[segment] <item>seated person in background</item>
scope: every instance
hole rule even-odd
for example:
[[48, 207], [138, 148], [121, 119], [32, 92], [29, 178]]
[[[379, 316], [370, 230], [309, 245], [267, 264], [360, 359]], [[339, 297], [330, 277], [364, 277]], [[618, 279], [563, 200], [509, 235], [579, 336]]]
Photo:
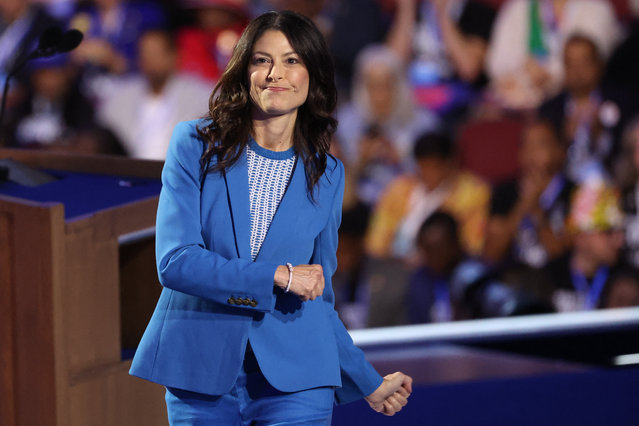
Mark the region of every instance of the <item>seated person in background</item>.
[[529, 123], [524, 130], [519, 152], [520, 176], [517, 180], [505, 183], [496, 187], [492, 197], [483, 256], [487, 261], [504, 266], [515, 263], [522, 263], [537, 268], [543, 267], [548, 260], [562, 256], [569, 247], [568, 237], [565, 231], [565, 223], [570, 207], [570, 197], [575, 186], [562, 172], [565, 156], [565, 149], [554, 126], [548, 121], [537, 120]]
[[472, 255], [478, 255], [483, 245], [487, 209], [490, 196], [490, 189], [488, 185], [475, 176], [458, 168], [453, 143], [446, 135], [435, 133], [426, 133], [418, 138], [414, 147], [414, 157], [418, 172], [401, 175], [388, 185], [375, 208], [371, 220], [366, 239], [367, 253], [374, 257], [391, 257], [414, 261], [416, 256], [415, 240], [421, 224], [438, 209], [449, 213], [460, 223], [460, 238], [465, 251]]
[[176, 46], [170, 34], [162, 30], [151, 30], [143, 35], [139, 42], [140, 60], [139, 67], [142, 74], [123, 78], [114, 81], [114, 89], [100, 106], [99, 117], [104, 125], [110, 128], [120, 138], [128, 155], [138, 158], [160, 160], [164, 159], [174, 126], [181, 121], [196, 119], [206, 112], [209, 98], [212, 88], [210, 84], [191, 76], [186, 76], [178, 73], [176, 63]]
[[630, 92], [613, 87], [600, 85], [604, 63], [604, 59], [596, 44], [591, 38], [581, 35], [572, 35], [565, 43], [563, 61], [565, 74], [562, 92], [544, 103], [539, 110], [539, 114], [554, 123], [557, 128], [561, 129], [562, 137], [568, 144], [566, 171], [568, 176], [576, 182], [581, 182], [592, 169], [601, 169], [603, 173], [610, 173], [613, 157], [618, 152], [622, 131], [629, 119], [637, 110], [637, 102]]
[[399, 0], [397, 4], [394, 21], [388, 36], [388, 44], [409, 66], [410, 79], [420, 106], [437, 113], [447, 121], [451, 122], [463, 114], [471, 101], [476, 97], [477, 91], [485, 85], [484, 63], [496, 11], [485, 2], [473, 0]]
[[410, 278], [406, 302], [408, 322], [412, 324], [449, 321], [460, 318], [456, 313], [457, 308], [451, 298], [450, 283], [451, 277], [457, 267], [466, 257], [460, 243], [457, 222], [450, 214], [438, 211], [427, 218], [422, 225], [417, 236], [417, 244], [420, 250], [422, 265], [413, 272]]
[[117, 138], [110, 132], [97, 124], [93, 105], [80, 90], [76, 73], [70, 65], [68, 55], [61, 55], [51, 58], [44, 58], [31, 62], [28, 68], [30, 72], [29, 85], [24, 97], [13, 109], [11, 119], [7, 121], [7, 129], [10, 134], [7, 139], [12, 145], [23, 148], [33, 148], [89, 154], [124, 154]]
[[608, 1], [590, 0], [510, 0], [501, 6], [497, 15], [487, 56], [487, 71], [491, 85], [489, 96], [496, 105], [507, 110], [531, 110], [537, 108], [545, 98], [558, 92], [562, 80], [563, 70], [561, 59], [564, 42], [570, 35], [577, 33], [588, 35], [597, 45], [601, 53], [607, 55], [618, 39], [617, 21], [613, 7]]
[[72, 18], [70, 26], [83, 32], [84, 40], [75, 52], [75, 58], [83, 63], [93, 65], [112, 73], [120, 73], [135, 70], [137, 65], [137, 41], [142, 34], [151, 29], [165, 27], [165, 19], [163, 10], [151, 2], [120, 0], [96, 0], [88, 2], [82, 2], [79, 6], [76, 15]]
[[373, 45], [364, 49], [358, 57], [351, 101], [340, 108], [337, 113], [339, 124], [336, 135], [346, 166], [355, 170], [358, 197], [369, 205], [374, 205], [384, 187], [397, 175], [411, 167], [410, 149], [416, 137], [426, 131], [431, 131], [438, 127], [438, 121], [433, 115], [417, 109], [413, 102], [402, 63], [392, 51], [383, 45]]
[[79, 2], [77, 11], [71, 20], [70, 27], [75, 28], [83, 32], [84, 38], [81, 44], [73, 52], [72, 56], [75, 62], [83, 67], [83, 90], [100, 100], [104, 94], [109, 94], [112, 90], [109, 77], [137, 70], [138, 41], [144, 32], [157, 28], [164, 28], [166, 24], [164, 12], [155, 2], [122, 0], [94, 0], [87, 2]]
[[601, 304], [601, 297], [619, 263], [623, 239], [622, 225], [623, 219], [619, 206], [619, 197], [615, 188], [604, 181], [593, 179], [579, 186], [573, 197], [569, 217], [569, 228], [573, 237], [573, 249], [568, 255], [549, 263], [546, 268], [554, 284], [553, 303], [557, 311], [564, 312], [597, 309]]
[[232, 51], [248, 21], [248, 6], [246, 0], [187, 0], [180, 3], [193, 14], [194, 24], [183, 28], [178, 32], [177, 39], [179, 68], [181, 72], [193, 74], [205, 80], [216, 82], [230, 59]]

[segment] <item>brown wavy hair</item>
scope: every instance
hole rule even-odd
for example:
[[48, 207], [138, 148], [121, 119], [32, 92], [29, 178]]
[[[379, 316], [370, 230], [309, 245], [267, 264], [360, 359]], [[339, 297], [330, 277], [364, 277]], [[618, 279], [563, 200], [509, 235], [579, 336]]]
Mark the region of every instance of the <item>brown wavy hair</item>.
[[[338, 122], [332, 117], [337, 101], [337, 92], [334, 80], [334, 66], [324, 38], [312, 21], [304, 16], [290, 11], [265, 13], [250, 22], [234, 49], [232, 56], [209, 100], [209, 112], [203, 124], [198, 127], [198, 133], [206, 145], [200, 161], [203, 176], [209, 172], [222, 172], [235, 163], [248, 143], [252, 129], [252, 103], [249, 92], [248, 68], [255, 43], [267, 30], [281, 31], [287, 38], [294, 50], [300, 57], [309, 74], [309, 91], [305, 103], [299, 107], [293, 135], [293, 147], [305, 166], [308, 194], [314, 199], [313, 189], [325, 171], [330, 143]], [[211, 166], [212, 157], [218, 160]]]

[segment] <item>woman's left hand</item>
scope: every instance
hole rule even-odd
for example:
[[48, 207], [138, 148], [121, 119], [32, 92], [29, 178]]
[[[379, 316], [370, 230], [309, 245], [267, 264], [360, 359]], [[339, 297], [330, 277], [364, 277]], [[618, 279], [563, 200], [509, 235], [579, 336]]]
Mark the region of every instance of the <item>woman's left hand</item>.
[[[297, 296], [303, 301], [313, 300], [322, 296], [325, 286], [325, 282], [322, 265], [318, 264], [301, 264], [295, 266], [293, 269], [289, 291]], [[288, 267], [280, 265], [275, 272], [274, 280], [274, 284], [283, 289], [287, 287], [289, 276]]]
[[407, 404], [407, 400], [412, 391], [412, 378], [400, 372], [395, 372], [384, 377], [384, 381], [374, 392], [365, 398], [373, 410], [388, 416], [391, 416], [398, 412]]

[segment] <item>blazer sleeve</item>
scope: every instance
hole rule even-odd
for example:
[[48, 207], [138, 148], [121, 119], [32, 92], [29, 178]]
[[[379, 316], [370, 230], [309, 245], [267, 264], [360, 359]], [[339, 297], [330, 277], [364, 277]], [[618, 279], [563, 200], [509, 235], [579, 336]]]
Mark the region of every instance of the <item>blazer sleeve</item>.
[[[159, 279], [162, 285], [171, 289], [237, 308], [268, 312], [274, 310], [275, 300], [273, 278], [278, 265], [239, 258], [226, 258], [206, 248], [202, 235], [200, 196], [200, 165], [199, 161], [202, 151], [202, 142], [197, 138], [194, 122], [182, 122], [175, 127], [171, 140], [162, 174], [162, 188], [159, 201], [156, 225], [156, 254]], [[247, 299], [248, 304], [236, 304], [231, 298]], [[228, 209], [228, 205], [219, 205], [219, 209]]]
[[332, 285], [332, 277], [336, 270], [337, 264], [336, 252], [338, 243], [338, 229], [341, 221], [342, 205], [344, 190], [344, 166], [339, 160], [331, 178], [337, 187], [334, 198], [329, 219], [327, 224], [318, 237], [319, 255], [325, 278], [325, 287], [323, 299], [327, 305], [330, 318], [336, 338], [340, 367], [342, 386], [336, 390], [336, 401], [340, 404], [348, 403], [366, 396], [375, 391], [381, 384], [383, 379], [365, 358], [362, 350], [355, 346], [350, 336], [334, 308], [334, 295]]

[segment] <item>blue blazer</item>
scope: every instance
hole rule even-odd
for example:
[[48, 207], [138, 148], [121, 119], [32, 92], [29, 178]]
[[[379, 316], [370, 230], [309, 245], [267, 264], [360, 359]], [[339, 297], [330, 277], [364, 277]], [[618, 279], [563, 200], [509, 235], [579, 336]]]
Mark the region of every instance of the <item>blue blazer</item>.
[[[246, 151], [226, 173], [209, 172], [201, 186], [200, 160], [204, 146], [196, 131], [199, 120], [179, 123], [173, 133], [162, 175], [162, 186], [157, 215], [156, 251], [159, 279], [164, 288], [133, 360], [131, 374], [163, 385], [216, 396], [229, 392], [238, 376], [249, 340], [264, 376], [279, 391], [289, 392], [324, 386], [336, 386], [336, 401], [342, 404], [371, 394], [383, 380], [354, 344], [334, 309], [334, 296], [330, 280], [337, 266], [336, 253], [344, 187], [344, 169], [341, 161], [329, 157], [326, 171], [320, 180], [315, 203], [308, 196], [303, 161], [297, 161], [289, 183], [255, 261], [251, 260], [248, 173]], [[322, 264], [326, 285], [322, 298], [303, 302], [295, 295], [281, 291], [273, 282], [276, 267], [287, 262], [295, 264]]]

